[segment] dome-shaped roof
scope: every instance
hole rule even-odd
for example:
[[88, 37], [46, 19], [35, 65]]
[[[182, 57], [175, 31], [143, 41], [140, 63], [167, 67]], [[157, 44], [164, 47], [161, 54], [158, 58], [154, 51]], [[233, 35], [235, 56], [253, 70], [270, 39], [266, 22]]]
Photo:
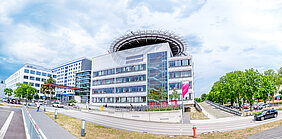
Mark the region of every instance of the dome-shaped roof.
[[187, 46], [185, 42], [178, 36], [174, 34], [167, 32], [151, 30], [148, 31], [144, 31], [130, 32], [125, 35], [124, 35], [117, 39], [111, 44], [110, 51], [111, 53], [124, 50], [138, 47], [155, 44], [164, 43], [166, 42], [169, 43], [173, 56], [180, 55], [186, 50]]

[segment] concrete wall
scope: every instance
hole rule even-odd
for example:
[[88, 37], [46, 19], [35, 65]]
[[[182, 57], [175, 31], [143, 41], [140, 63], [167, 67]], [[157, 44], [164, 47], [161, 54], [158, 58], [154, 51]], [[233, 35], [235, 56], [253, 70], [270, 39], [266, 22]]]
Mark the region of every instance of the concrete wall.
[[[158, 122], [175, 123], [180, 123], [181, 121], [181, 110], [167, 111], [152, 111], [148, 112], [144, 111], [140, 112], [139, 111], [133, 112], [135, 111], [129, 112], [117, 112], [113, 110], [115, 109], [104, 108], [104, 110], [103, 111], [99, 111], [97, 107], [96, 108], [95, 110], [90, 110], [89, 112], [97, 114], [104, 115], [121, 118], [137, 120], [146, 121]], [[84, 111], [88, 111], [86, 110], [81, 110]], [[93, 109], [92, 106], [91, 108]]]

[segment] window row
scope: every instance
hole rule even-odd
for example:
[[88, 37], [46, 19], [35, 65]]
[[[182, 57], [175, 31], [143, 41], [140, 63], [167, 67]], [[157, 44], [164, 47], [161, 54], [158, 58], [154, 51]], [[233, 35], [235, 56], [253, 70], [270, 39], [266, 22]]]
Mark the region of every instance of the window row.
[[170, 79], [175, 78], [181, 78], [192, 77], [192, 71], [190, 70], [186, 70], [188, 71], [179, 71], [169, 72], [169, 77]]
[[[182, 89], [182, 83], [180, 82], [176, 82], [178, 83], [169, 83], [169, 88], [171, 91], [174, 87], [176, 90], [181, 89]], [[189, 81], [189, 89], [192, 89], [192, 81]]]
[[27, 83], [29, 82], [23, 82], [23, 84], [28, 84], [35, 87], [41, 87], [41, 84], [31, 82]]
[[169, 67], [175, 67], [186, 66], [190, 66], [191, 64], [191, 59], [183, 59], [185, 60], [181, 60], [169, 61]]
[[97, 97], [92, 97], [92, 102], [95, 103], [142, 103], [146, 102], [146, 97], [144, 96], [137, 96], [135, 97], [99, 97], [95, 98]]
[[132, 76], [124, 77], [112, 78], [108, 79], [96, 80], [93, 81], [93, 86], [102, 85], [112, 84], [119, 83], [125, 83], [132, 82], [145, 81], [146, 79], [146, 75], [140, 75], [136, 76]]
[[[65, 66], [55, 70], [52, 70], [55, 72], [59, 71], [70, 68], [72, 67], [80, 65], [80, 61], [79, 63], [77, 63], [66, 65]], [[80, 67], [81, 66], [79, 66], [79, 67]]]
[[23, 78], [26, 79], [39, 81], [44, 82], [47, 80], [43, 78], [41, 78], [31, 76], [27, 76], [25, 74]]
[[[49, 74], [42, 72], [32, 70], [24, 69], [24, 73], [37, 74], [35, 75], [45, 76], [49, 77], [52, 76], [52, 74]], [[54, 75], [53, 74], [53, 78], [56, 78], [56, 75]]]
[[115, 68], [111, 69], [105, 70], [94, 72], [93, 73], [93, 77], [102, 76], [115, 74], [122, 73], [130, 72], [139, 71], [144, 71], [146, 68], [146, 64], [141, 64], [143, 65], [136, 65], [124, 67], [121, 67], [114, 69]]
[[93, 94], [98, 94], [113, 93], [126, 93], [141, 92], [145, 92], [146, 88], [145, 84], [144, 86], [137, 86], [123, 87], [111, 88], [107, 88], [93, 89], [92, 95]]

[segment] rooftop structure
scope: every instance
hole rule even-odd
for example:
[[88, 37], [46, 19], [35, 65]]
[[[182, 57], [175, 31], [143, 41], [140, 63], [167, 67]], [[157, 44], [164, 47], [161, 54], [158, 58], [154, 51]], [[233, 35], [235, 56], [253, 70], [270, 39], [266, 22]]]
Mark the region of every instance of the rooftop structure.
[[169, 43], [173, 56], [181, 55], [186, 50], [187, 46], [185, 42], [179, 36], [172, 33], [160, 31], [153, 30], [150, 30], [146, 31], [140, 31], [132, 32], [132, 31], [122, 36], [117, 39], [111, 44], [110, 51], [111, 53], [120, 51], [133, 48], [150, 45], [154, 44], [165, 43]]

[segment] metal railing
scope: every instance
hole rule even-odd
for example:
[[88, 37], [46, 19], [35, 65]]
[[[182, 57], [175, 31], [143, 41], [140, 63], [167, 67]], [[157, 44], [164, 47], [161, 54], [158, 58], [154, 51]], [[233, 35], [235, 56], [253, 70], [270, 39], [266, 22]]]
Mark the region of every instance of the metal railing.
[[232, 114], [240, 116], [242, 115], [242, 112], [229, 108], [218, 104], [210, 101], [208, 100], [203, 101], [219, 109]]
[[47, 139], [45, 135], [42, 132], [35, 122], [32, 118], [29, 112], [25, 107], [26, 106], [22, 106], [23, 116], [25, 120], [26, 126], [28, 131], [27, 131], [30, 138], [31, 139]]
[[194, 100], [195, 104], [195, 108], [200, 112], [202, 112], [202, 109], [200, 105], [195, 101]]

